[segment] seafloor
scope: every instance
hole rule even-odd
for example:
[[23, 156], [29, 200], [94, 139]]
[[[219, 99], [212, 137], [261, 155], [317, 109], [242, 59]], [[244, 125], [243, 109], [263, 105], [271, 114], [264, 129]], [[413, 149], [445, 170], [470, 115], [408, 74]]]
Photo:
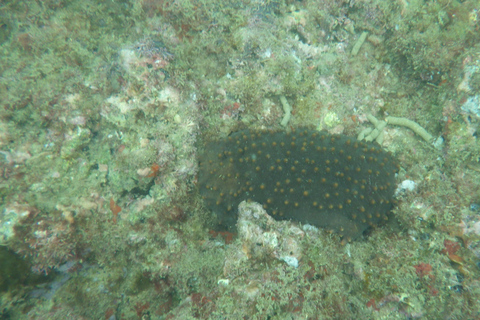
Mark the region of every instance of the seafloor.
[[[93, 1], [75, 0], [16, 1], [1, 1], [0, 7], [0, 319], [480, 319], [480, 144], [478, 140], [480, 117], [480, 3], [474, 0], [361, 0], [250, 1], [158, 0]], [[242, 129], [291, 130], [300, 126], [377, 141], [397, 159], [400, 165], [393, 219], [350, 243], [326, 230], [287, 221], [275, 221], [256, 203], [241, 203], [236, 230], [219, 230], [217, 218], [205, 205], [197, 190], [198, 154], [208, 142]]]

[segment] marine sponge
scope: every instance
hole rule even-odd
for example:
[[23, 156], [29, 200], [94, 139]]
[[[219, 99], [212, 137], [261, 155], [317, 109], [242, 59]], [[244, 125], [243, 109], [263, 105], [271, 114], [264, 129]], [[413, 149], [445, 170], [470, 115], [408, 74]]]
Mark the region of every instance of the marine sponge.
[[375, 143], [365, 143], [344, 135], [334, 135], [307, 129], [298, 129], [291, 132], [277, 131], [259, 131], [245, 130], [234, 133], [224, 140], [208, 142], [200, 156], [198, 182], [200, 193], [208, 206], [218, 215], [221, 227], [230, 228], [235, 225], [237, 218], [237, 206], [243, 199], [258, 202], [276, 219], [287, 219], [310, 224], [340, 233], [347, 240], [358, 238], [365, 230], [382, 222], [388, 220], [395, 190], [395, 176], [398, 166], [392, 156]]

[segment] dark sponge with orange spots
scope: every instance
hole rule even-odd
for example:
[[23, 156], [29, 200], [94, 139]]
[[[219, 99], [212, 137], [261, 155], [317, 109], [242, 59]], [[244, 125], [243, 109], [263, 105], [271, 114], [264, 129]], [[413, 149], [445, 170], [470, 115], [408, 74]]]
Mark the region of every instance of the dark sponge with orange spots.
[[383, 150], [378, 144], [362, 142], [344, 135], [335, 135], [308, 129], [298, 129], [291, 132], [277, 131], [256, 131], [244, 130], [232, 134], [226, 139], [208, 143], [200, 157], [198, 181], [200, 192], [206, 203], [219, 217], [220, 224], [227, 228], [234, 226], [237, 219], [237, 205], [245, 199], [260, 203], [275, 219], [288, 219], [321, 227], [340, 233], [347, 240], [358, 238], [366, 229], [388, 220], [395, 190], [395, 176], [398, 166], [391, 154]]

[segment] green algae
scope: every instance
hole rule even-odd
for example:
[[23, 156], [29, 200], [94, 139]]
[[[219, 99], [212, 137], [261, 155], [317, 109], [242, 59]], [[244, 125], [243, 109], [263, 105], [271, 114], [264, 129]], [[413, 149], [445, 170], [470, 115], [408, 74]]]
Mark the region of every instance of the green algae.
[[[24, 253], [40, 264], [31, 246], [42, 233], [34, 227], [48, 223], [48, 232], [75, 246], [75, 258], [81, 270], [69, 274], [73, 277], [55, 296], [55, 302], [30, 299], [27, 303], [11, 293], [16, 285], [27, 294], [32, 287], [22, 281], [32, 273], [17, 260], [5, 274], [14, 274], [12, 285], [4, 285], [0, 307], [13, 317], [64, 318], [74, 315], [102, 319], [114, 309], [130, 318], [139, 317], [137, 309], [149, 303], [148, 312], [162, 319], [168, 314], [189, 317], [217, 318], [249, 315], [253, 318], [285, 318], [289, 316], [328, 318], [401, 318], [405, 314], [432, 317], [478, 317], [478, 234], [464, 234], [459, 225], [473, 226], [478, 216], [467, 207], [480, 198], [477, 137], [478, 120], [458, 113], [462, 99], [455, 89], [463, 75], [463, 59], [476, 59], [478, 36], [478, 9], [473, 1], [405, 2], [368, 1], [351, 5], [337, 1], [295, 3], [276, 1], [253, 3], [189, 1], [177, 2], [7, 2], [0, 9], [1, 74], [0, 149], [2, 153], [2, 173], [0, 182], [1, 212], [19, 212], [26, 209], [32, 214], [25, 222], [32, 233], [17, 232], [17, 239], [7, 244], [11, 250]], [[401, 129], [391, 129], [387, 148], [397, 154], [403, 167], [398, 180], [413, 179], [420, 185], [414, 192], [401, 195], [395, 211], [399, 226], [376, 229], [364, 241], [341, 247], [336, 239], [325, 235], [308, 236], [302, 244], [304, 258], [296, 270], [268, 258], [242, 261], [235, 270], [237, 277], [221, 288], [222, 266], [237, 257], [221, 237], [207, 234], [216, 221], [195, 194], [196, 139], [201, 134], [224, 137], [239, 127], [277, 127], [282, 115], [279, 96], [286, 96], [293, 107], [292, 126], [319, 126], [355, 135], [363, 127], [358, 118], [365, 112], [409, 117], [446, 141], [439, 151]], [[363, 30], [377, 36], [365, 42], [356, 58], [345, 56]], [[445, 239], [462, 244], [456, 254], [463, 259], [462, 265], [451, 261], [443, 251]], [[432, 265], [431, 276], [418, 277], [415, 267], [422, 263]], [[112, 198], [122, 209], [115, 224], [108, 204]], [[470, 95], [478, 94], [478, 73], [472, 75]], [[152, 177], [138, 175], [155, 164], [161, 167]], [[237, 102], [242, 109], [232, 117], [223, 112]], [[157, 68], [148, 53], [165, 60], [165, 67]], [[149, 52], [139, 50], [143, 43], [159, 44]], [[67, 259], [56, 255], [47, 268]], [[246, 297], [241, 292], [258, 290], [259, 295]], [[129, 303], [116, 302], [123, 293]], [[128, 62], [122, 50], [132, 53]], [[328, 121], [333, 113], [337, 121]]]

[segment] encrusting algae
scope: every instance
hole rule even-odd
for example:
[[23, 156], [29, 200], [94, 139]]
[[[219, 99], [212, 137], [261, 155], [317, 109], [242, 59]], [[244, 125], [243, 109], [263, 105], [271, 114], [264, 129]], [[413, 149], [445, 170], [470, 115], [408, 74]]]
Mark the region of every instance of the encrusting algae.
[[244, 200], [259, 202], [275, 219], [292, 220], [325, 228], [340, 233], [347, 241], [357, 238], [367, 229], [388, 220], [395, 190], [395, 174], [399, 168], [394, 158], [375, 143], [360, 142], [353, 138], [342, 135], [334, 135], [307, 129], [288, 131], [259, 131], [245, 130], [234, 133], [222, 141], [214, 141], [207, 144], [200, 158], [199, 180], [200, 192], [206, 203], [218, 216], [221, 226], [228, 228], [235, 225], [237, 218], [237, 205]]

